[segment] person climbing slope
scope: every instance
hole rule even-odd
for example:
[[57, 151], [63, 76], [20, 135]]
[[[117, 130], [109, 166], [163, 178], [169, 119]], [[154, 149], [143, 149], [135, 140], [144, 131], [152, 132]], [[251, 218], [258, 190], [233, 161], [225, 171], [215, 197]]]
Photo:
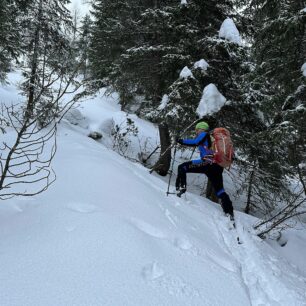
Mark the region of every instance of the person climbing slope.
[[233, 218], [233, 208], [232, 203], [227, 193], [225, 192], [223, 184], [223, 167], [218, 164], [215, 160], [215, 151], [211, 150], [212, 143], [209, 132], [209, 126], [206, 122], [202, 122], [197, 123], [195, 129], [197, 136], [193, 139], [176, 139], [177, 143], [187, 146], [198, 146], [200, 153], [200, 159], [193, 160], [183, 163], [178, 166], [178, 173], [176, 181], [176, 189], [179, 197], [186, 192], [187, 186], [187, 173], [204, 173], [208, 177], [211, 182], [217, 196], [221, 201], [221, 205], [225, 214], [229, 214]]

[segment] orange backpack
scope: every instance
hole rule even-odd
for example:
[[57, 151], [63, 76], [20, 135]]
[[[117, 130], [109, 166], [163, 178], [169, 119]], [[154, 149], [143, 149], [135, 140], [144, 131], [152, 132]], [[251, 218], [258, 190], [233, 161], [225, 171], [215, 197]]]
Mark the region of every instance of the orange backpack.
[[212, 142], [212, 149], [215, 153], [214, 154], [213, 162], [218, 164], [224, 168], [230, 168], [231, 164], [232, 164], [234, 152], [231, 138], [230, 133], [226, 128], [216, 128], [212, 131], [211, 136], [213, 137]]

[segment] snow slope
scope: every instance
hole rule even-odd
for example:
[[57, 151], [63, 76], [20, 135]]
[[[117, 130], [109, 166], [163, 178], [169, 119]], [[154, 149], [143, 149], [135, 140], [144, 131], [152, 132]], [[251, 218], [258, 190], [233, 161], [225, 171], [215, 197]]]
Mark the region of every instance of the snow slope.
[[[231, 229], [228, 221], [222, 214], [219, 206], [190, 192], [182, 199], [172, 196], [166, 196], [167, 183], [140, 165], [126, 160], [105, 146], [106, 138], [99, 142], [90, 139], [83, 128], [64, 122], [59, 125], [58, 150], [53, 166], [58, 178], [47, 192], [33, 198], [14, 198], [1, 203], [0, 212], [0, 306], [39, 306], [152, 305], [209, 305], [213, 306], [230, 305], [306, 305], [306, 279], [298, 268], [290, 263], [273, 247], [258, 238], [252, 231], [251, 226], [256, 220], [252, 217], [236, 212], [237, 230]], [[105, 127], [105, 121], [124, 115], [115, 104], [115, 97], [104, 98], [96, 97], [95, 102], [88, 100], [80, 109], [89, 122], [89, 129]], [[155, 126], [135, 118], [144, 135], [153, 137], [156, 132]], [[244, 244], [238, 245], [237, 234]]]

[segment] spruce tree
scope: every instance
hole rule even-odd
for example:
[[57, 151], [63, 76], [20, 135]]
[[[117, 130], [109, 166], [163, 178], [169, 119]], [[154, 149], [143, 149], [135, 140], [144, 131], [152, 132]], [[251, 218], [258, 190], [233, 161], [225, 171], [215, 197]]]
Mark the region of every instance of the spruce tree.
[[299, 1], [293, 0], [287, 1], [283, 0], [277, 1], [261, 1], [256, 1], [257, 8], [255, 12], [254, 23], [255, 32], [253, 49], [256, 66], [254, 72], [254, 79], [253, 83], [256, 83], [256, 89], [264, 94], [261, 105], [262, 109], [266, 115], [267, 120], [271, 122], [271, 118], [275, 113], [280, 111], [282, 105], [287, 96], [296, 90], [296, 85], [301, 78], [300, 70], [305, 60], [305, 28], [306, 12], [302, 11], [305, 7], [305, 1]]
[[90, 15], [87, 14], [82, 20], [81, 22], [81, 26], [79, 30], [79, 35], [76, 46], [78, 53], [79, 58], [80, 56], [81, 64], [80, 71], [83, 75], [85, 79], [87, 77], [88, 61], [89, 54], [88, 53], [90, 45], [91, 40], [91, 36], [92, 30], [91, 32], [92, 25], [92, 21]]
[[[21, 21], [23, 10], [22, 10], [24, 5], [21, 5], [20, 1], [14, 1], [2, 0], [0, 3], [0, 81], [5, 79], [6, 73], [10, 70], [12, 61], [14, 60], [16, 61], [21, 52], [21, 39], [20, 34], [22, 30]], [[14, 16], [14, 18], [11, 17]]]
[[63, 86], [63, 77], [71, 71], [72, 61], [69, 37], [68, 33], [72, 26], [70, 13], [66, 7], [70, 0], [31, 0], [27, 6], [24, 18], [23, 47], [25, 55], [25, 64], [23, 68], [23, 73], [25, 80], [23, 84], [23, 88], [27, 96], [27, 109], [25, 114], [26, 118], [37, 116], [41, 126], [44, 126], [58, 110], [58, 105], [54, 105], [54, 99], [56, 94], [52, 88], [52, 84], [58, 81], [60, 86]]
[[250, 174], [247, 180], [250, 199], [257, 211], [262, 203], [271, 210], [275, 208], [277, 202], [288, 198], [290, 194], [290, 187], [286, 178], [290, 175], [297, 174], [297, 164], [302, 163], [303, 149], [303, 121], [305, 117], [303, 110], [303, 101], [305, 80], [300, 69], [305, 61], [305, 12], [301, 9], [305, 8], [305, 1], [266, 1], [256, 0], [249, 3], [246, 11], [249, 17], [252, 16], [253, 37], [248, 41], [253, 41], [250, 61], [252, 68], [244, 79], [245, 94], [244, 98], [248, 105], [254, 109], [260, 115], [262, 124], [250, 136], [244, 150], [250, 164]]
[[92, 79], [93, 79], [97, 89], [110, 83], [109, 81], [109, 77], [113, 70], [113, 66], [116, 65], [116, 62], [123, 52], [125, 50], [133, 45], [134, 40], [137, 36], [137, 33], [132, 31], [131, 24], [139, 12], [138, 2], [142, 1], [132, 0], [128, 1], [124, 0], [94, 0], [92, 7], [92, 14], [94, 18], [92, 29], [92, 34], [91, 45], [89, 55], [89, 62]]
[[[167, 103], [162, 104], [160, 98], [157, 103], [149, 105], [142, 110], [141, 114], [153, 121], [157, 122], [164, 120], [169, 123], [170, 127], [178, 132], [197, 118], [196, 110], [204, 88], [211, 83], [216, 85], [219, 90], [227, 99], [227, 105], [217, 114], [202, 119], [208, 120], [212, 128], [219, 125], [225, 126], [232, 129], [236, 144], [240, 139], [243, 144], [243, 136], [241, 132], [245, 130], [251, 132], [260, 123], [253, 109], [249, 106], [244, 104], [243, 93], [243, 76], [249, 72], [251, 68], [249, 64], [248, 47], [218, 37], [219, 30], [227, 15], [232, 13], [231, 2], [220, 2], [216, 7], [209, 2], [190, 1], [186, 7], [180, 7], [177, 22], [184, 30], [174, 37], [181, 37], [179, 49], [184, 56], [179, 57], [183, 60], [175, 62], [180, 66], [169, 65], [167, 71], [173, 71], [164, 78], [168, 81], [162, 93], [167, 95]], [[181, 78], [180, 73], [185, 64], [191, 72], [191, 77]], [[172, 45], [179, 45], [174, 39]]]
[[[248, 97], [250, 102], [262, 113], [266, 129], [257, 139], [261, 142], [253, 145], [263, 147], [267, 152], [267, 161], [262, 163], [269, 168], [269, 160], [274, 159], [269, 153], [274, 151], [273, 147], [279, 147], [279, 137], [270, 137], [275, 131], [275, 127], [281, 125], [284, 102], [288, 106], [299, 86], [306, 82], [301, 72], [301, 68], [305, 60], [305, 49], [306, 13], [302, 10], [305, 6], [305, 1], [262, 1], [258, 0], [253, 2], [257, 5], [254, 14], [254, 26], [255, 30], [253, 51], [254, 67], [249, 79], [250, 93]], [[275, 167], [274, 172], [280, 174], [286, 172], [286, 163], [279, 159], [274, 162]]]

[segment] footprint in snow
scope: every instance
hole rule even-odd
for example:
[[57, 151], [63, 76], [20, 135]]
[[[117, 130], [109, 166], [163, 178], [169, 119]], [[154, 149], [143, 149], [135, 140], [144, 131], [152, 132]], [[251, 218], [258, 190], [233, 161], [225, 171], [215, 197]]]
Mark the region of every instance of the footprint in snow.
[[181, 203], [177, 201], [175, 201], [174, 206], [177, 207], [181, 206]]
[[66, 226], [66, 231], [69, 232], [73, 232], [76, 228], [76, 226]]
[[183, 250], [190, 250], [193, 246], [190, 241], [186, 238], [180, 237], [182, 238], [175, 238], [174, 243], [175, 246]]
[[158, 238], [162, 238], [160, 239], [166, 238], [166, 235], [159, 229], [155, 227], [150, 224], [140, 220], [135, 220], [134, 218], [133, 223], [138, 229], [147, 234], [153, 237]]
[[20, 205], [16, 204], [12, 206], [12, 207], [16, 213], [19, 213], [24, 211], [24, 210]]
[[145, 266], [142, 270], [142, 274], [144, 278], [148, 281], [156, 280], [157, 279], [164, 275], [164, 271], [160, 266], [158, 263], [154, 262], [154, 263], [149, 264]]
[[80, 213], [92, 213], [97, 211], [97, 207], [94, 205], [85, 203], [78, 202], [74, 202], [67, 204], [67, 206], [66, 206], [69, 210]]
[[16, 203], [12, 206], [17, 213], [22, 212], [27, 209], [29, 208], [39, 206], [37, 205], [42, 204], [34, 198], [28, 199], [30, 198], [27, 197], [23, 198], [16, 198], [15, 202]]
[[237, 265], [230, 257], [223, 255], [220, 254], [218, 255], [213, 252], [206, 252], [206, 256], [215, 264], [220, 267], [226, 270], [231, 272], [235, 272], [239, 271], [239, 267]]
[[179, 297], [185, 297], [192, 298], [200, 296], [199, 291], [191, 285], [187, 283], [179, 277], [172, 275], [166, 275], [165, 271], [162, 268], [156, 261], [145, 266], [142, 270], [142, 275], [145, 280], [151, 285], [156, 288], [160, 291], [160, 289], [164, 289], [171, 295]]

